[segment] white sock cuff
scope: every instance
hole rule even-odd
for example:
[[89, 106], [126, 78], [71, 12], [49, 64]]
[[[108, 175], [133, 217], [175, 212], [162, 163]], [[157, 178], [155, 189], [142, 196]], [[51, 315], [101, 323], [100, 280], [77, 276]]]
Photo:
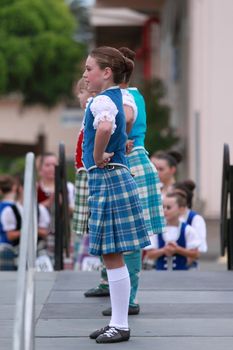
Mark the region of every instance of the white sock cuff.
[[114, 281], [118, 281], [129, 277], [129, 273], [126, 265], [123, 265], [125, 266], [119, 268], [113, 269], [107, 269], [108, 280], [112, 282]]

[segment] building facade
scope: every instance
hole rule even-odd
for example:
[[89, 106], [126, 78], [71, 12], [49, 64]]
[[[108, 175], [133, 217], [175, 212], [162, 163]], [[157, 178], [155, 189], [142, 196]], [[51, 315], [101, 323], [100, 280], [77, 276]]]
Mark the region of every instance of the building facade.
[[[113, 29], [110, 15], [105, 22], [98, 21], [94, 23], [96, 35], [96, 44], [103, 44], [106, 37], [107, 43], [117, 47], [123, 42], [137, 52], [140, 63], [136, 77], [138, 81], [155, 77], [161, 78], [165, 84], [167, 89], [166, 103], [171, 107], [171, 124], [176, 129], [181, 140], [179, 147], [184, 156], [184, 162], [180, 169], [179, 175], [180, 179], [191, 178], [197, 183], [196, 202], [206, 217], [217, 218], [220, 214], [221, 183], [222, 169], [223, 143], [228, 143], [233, 154], [233, 91], [232, 87], [233, 75], [233, 70], [231, 66], [233, 61], [233, 47], [231, 36], [233, 29], [232, 12], [233, 14], [233, 2], [229, 0], [189, 0], [139, 1], [97, 0], [92, 15], [94, 19], [96, 10], [100, 11], [107, 8], [112, 10], [112, 16], [129, 9], [135, 13], [145, 16], [145, 21], [137, 22], [137, 27], [130, 24], [129, 37], [126, 36], [130, 21], [121, 22], [117, 27], [116, 21]], [[108, 33], [107, 37], [103, 33]], [[111, 41], [107, 38], [111, 37]]]

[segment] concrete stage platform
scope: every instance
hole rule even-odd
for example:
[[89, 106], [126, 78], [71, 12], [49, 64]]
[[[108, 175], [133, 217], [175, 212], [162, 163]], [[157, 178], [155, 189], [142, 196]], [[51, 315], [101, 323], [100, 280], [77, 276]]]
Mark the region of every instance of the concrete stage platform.
[[[99, 280], [99, 272], [65, 272], [36, 273], [36, 350], [89, 350], [103, 348], [142, 350], [198, 350], [232, 350], [233, 346], [233, 273], [228, 271], [165, 272], [147, 271], [142, 272], [139, 295], [138, 296], [141, 308], [140, 314], [136, 316], [130, 316], [130, 327], [132, 331], [132, 336], [129, 342], [106, 345], [99, 345], [88, 337], [89, 333], [95, 329], [104, 326], [108, 323], [109, 318], [102, 316], [101, 311], [109, 306], [109, 298], [85, 298], [82, 293], [89, 288], [96, 286]], [[12, 336], [14, 312], [16, 283], [16, 273], [0, 272], [0, 350], [12, 350]]]

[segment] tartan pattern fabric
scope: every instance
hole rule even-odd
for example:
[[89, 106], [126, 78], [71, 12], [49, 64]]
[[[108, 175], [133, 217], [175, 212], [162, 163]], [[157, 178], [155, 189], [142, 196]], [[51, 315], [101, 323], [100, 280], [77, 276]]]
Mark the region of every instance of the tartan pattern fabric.
[[83, 235], [87, 233], [88, 231], [88, 220], [89, 216], [88, 199], [89, 192], [88, 189], [88, 185], [87, 174], [86, 170], [82, 170], [76, 173], [75, 184], [75, 206], [73, 214], [72, 223], [72, 231], [78, 235]]
[[0, 271], [13, 271], [17, 270], [16, 261], [16, 255], [13, 247], [6, 243], [1, 243], [0, 246]]
[[114, 167], [111, 169], [106, 168], [102, 169], [97, 168], [89, 172], [88, 177], [89, 190], [90, 194], [88, 201], [90, 210], [89, 227], [89, 248], [90, 254], [97, 255], [107, 254], [111, 253], [137, 250], [150, 244], [150, 240], [146, 229], [144, 221], [136, 183], [128, 170], [122, 167]]
[[157, 171], [154, 166], [148, 158], [146, 150], [143, 148], [135, 148], [127, 157], [129, 164], [130, 170], [138, 186], [139, 196], [143, 210], [143, 215], [144, 219], [147, 229], [149, 235], [161, 233], [165, 232], [165, 221], [162, 201], [160, 187], [160, 182]]
[[89, 253], [89, 236], [88, 234], [84, 234], [81, 238], [81, 241], [79, 245], [76, 258], [75, 265], [76, 270], [81, 270], [82, 266], [83, 259], [88, 256], [90, 256]]

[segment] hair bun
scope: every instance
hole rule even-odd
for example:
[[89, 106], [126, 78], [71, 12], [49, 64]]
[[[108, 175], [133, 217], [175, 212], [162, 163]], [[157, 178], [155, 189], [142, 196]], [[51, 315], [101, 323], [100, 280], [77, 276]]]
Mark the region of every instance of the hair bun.
[[184, 181], [183, 182], [184, 186], [188, 188], [189, 190], [193, 192], [196, 187], [196, 185], [194, 181], [189, 179]]
[[182, 156], [178, 151], [172, 150], [170, 151], [167, 152], [167, 153], [176, 160], [177, 164], [178, 164], [182, 161], [183, 157]]
[[134, 51], [126, 47], [121, 47], [120, 49], [119, 47], [119, 51], [123, 54], [123, 56], [129, 59], [134, 62], [135, 62], [136, 54]]

